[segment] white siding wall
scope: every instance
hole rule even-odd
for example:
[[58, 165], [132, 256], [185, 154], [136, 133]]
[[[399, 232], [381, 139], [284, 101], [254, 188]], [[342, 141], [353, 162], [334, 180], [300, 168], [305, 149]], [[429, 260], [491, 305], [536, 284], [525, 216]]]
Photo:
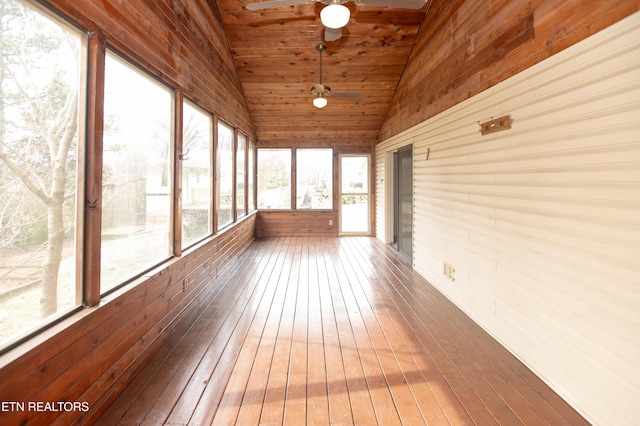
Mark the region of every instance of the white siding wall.
[[[387, 234], [386, 170], [388, 153], [399, 146], [414, 143], [414, 268], [523, 361], [593, 423], [605, 425], [631, 425], [640, 423], [640, 12], [504, 82], [379, 145], [376, 154], [377, 237], [384, 239]], [[513, 129], [482, 137], [476, 121], [512, 114]], [[455, 268], [454, 282], [443, 275], [444, 261]]]

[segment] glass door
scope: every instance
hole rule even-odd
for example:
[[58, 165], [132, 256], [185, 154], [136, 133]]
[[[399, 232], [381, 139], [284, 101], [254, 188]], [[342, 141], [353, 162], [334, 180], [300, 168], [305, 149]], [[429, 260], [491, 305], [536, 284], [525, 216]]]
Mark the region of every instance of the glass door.
[[412, 146], [409, 145], [398, 150], [393, 156], [394, 184], [394, 243], [399, 251], [410, 260], [412, 259], [413, 231], [413, 163]]
[[340, 155], [340, 218], [339, 222], [340, 226], [340, 235], [371, 235], [370, 177], [370, 159], [369, 155]]

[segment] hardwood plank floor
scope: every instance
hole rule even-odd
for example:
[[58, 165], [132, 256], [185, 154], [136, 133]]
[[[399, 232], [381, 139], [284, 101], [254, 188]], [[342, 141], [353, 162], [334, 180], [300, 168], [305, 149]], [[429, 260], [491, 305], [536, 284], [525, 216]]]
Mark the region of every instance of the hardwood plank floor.
[[576, 425], [589, 424], [545, 384], [443, 296], [411, 270], [396, 253], [373, 238], [359, 237], [336, 238], [302, 237], [257, 239], [237, 260], [235, 267], [211, 284], [217, 288], [206, 309], [195, 320], [185, 321], [101, 417], [96, 424], [239, 425], [405, 425], [526, 424]]

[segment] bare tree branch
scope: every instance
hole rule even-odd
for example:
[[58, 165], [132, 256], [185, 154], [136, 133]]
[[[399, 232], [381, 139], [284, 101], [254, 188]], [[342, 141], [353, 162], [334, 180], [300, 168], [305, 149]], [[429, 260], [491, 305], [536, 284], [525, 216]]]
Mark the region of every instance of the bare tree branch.
[[[0, 149], [0, 158], [16, 175], [25, 185], [31, 191], [46, 204], [48, 205], [51, 201], [50, 197], [46, 194], [42, 188], [34, 184], [28, 175], [6, 154], [4, 150]], [[8, 148], [2, 141], [2, 145]]]

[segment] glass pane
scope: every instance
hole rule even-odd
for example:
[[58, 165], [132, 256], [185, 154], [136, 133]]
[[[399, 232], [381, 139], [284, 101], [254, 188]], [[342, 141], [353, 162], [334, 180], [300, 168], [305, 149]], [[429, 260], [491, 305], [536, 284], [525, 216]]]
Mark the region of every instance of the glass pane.
[[108, 53], [105, 66], [105, 93], [104, 110], [105, 118], [103, 160], [103, 201], [101, 267], [101, 290], [105, 291], [166, 259], [171, 253], [170, 239], [171, 157], [171, 131], [172, 95], [170, 91], [145, 76], [112, 55]]
[[182, 244], [183, 248], [211, 234], [212, 212], [212, 184], [213, 180], [212, 167], [212, 133], [210, 116], [185, 101], [183, 111], [184, 118], [183, 139], [182, 184]]
[[413, 228], [413, 165], [412, 146], [398, 150], [398, 198], [396, 201], [397, 205], [397, 219], [399, 222], [399, 232], [398, 249], [410, 259], [412, 258]]
[[370, 229], [369, 180], [369, 155], [346, 155], [340, 157], [340, 186], [341, 190], [340, 199], [340, 234], [368, 234]]
[[233, 213], [232, 208], [233, 204], [233, 161], [234, 139], [234, 130], [230, 127], [219, 121], [218, 130], [217, 161], [216, 165], [217, 175], [217, 197], [218, 219], [218, 230], [233, 222]]
[[78, 152], [80, 140], [78, 113], [82, 100], [79, 95], [85, 75], [84, 36], [66, 25], [20, 3], [4, 0], [2, 4], [0, 34], [0, 201], [0, 347], [28, 330], [43, 324], [53, 315], [79, 304], [75, 252], [77, 173], [82, 167]]
[[258, 209], [291, 209], [291, 149], [258, 149]]
[[359, 195], [341, 195], [341, 214], [340, 227], [342, 233], [369, 233], [369, 204], [368, 195], [363, 194]]
[[333, 179], [333, 149], [298, 149], [296, 152], [296, 174], [297, 178], [296, 185], [296, 208], [301, 209], [333, 209], [333, 189], [332, 185]]
[[368, 175], [369, 171], [368, 160], [368, 156], [346, 156], [341, 158], [341, 193], [356, 193], [367, 194], [369, 190], [368, 187]]
[[255, 142], [250, 141], [249, 145], [248, 160], [248, 172], [247, 176], [248, 180], [247, 187], [248, 191], [247, 191], [249, 211], [254, 211], [256, 207], [255, 204]]
[[245, 204], [245, 175], [246, 177], [245, 163], [246, 135], [240, 134], [238, 136], [238, 143], [236, 155], [236, 204], [237, 218], [246, 215]]

